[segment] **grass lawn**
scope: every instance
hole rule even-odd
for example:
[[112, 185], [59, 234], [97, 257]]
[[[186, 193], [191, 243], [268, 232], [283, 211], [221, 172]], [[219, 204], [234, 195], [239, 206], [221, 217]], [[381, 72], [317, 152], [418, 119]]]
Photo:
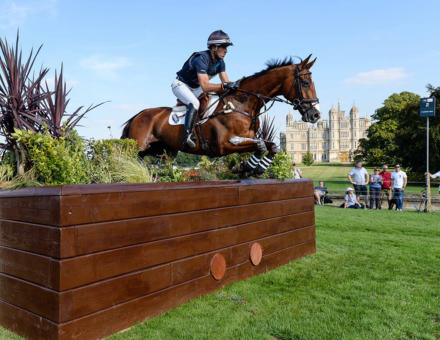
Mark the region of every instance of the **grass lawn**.
[[[306, 166], [299, 166], [302, 171], [305, 178], [309, 178], [313, 180], [316, 186], [319, 185], [319, 180], [324, 180], [327, 187], [328, 187], [331, 194], [341, 194], [345, 193], [345, 189], [349, 186], [353, 187], [348, 180], [347, 177], [348, 172], [354, 167], [352, 166], [332, 166], [318, 165]], [[409, 183], [405, 191], [405, 194], [420, 195], [425, 185], [421, 183], [413, 184]], [[438, 197], [438, 180], [431, 187], [431, 193], [434, 197]], [[374, 168], [366, 167], [369, 174], [373, 173]]]
[[[317, 239], [317, 253], [242, 282], [236, 283], [210, 295], [198, 298], [170, 311], [111, 337], [115, 339], [440, 339], [440, 214], [419, 214], [415, 212], [344, 210], [331, 207], [318, 207], [316, 211]], [[1, 328], [0, 338], [5, 339], [19, 338]]]

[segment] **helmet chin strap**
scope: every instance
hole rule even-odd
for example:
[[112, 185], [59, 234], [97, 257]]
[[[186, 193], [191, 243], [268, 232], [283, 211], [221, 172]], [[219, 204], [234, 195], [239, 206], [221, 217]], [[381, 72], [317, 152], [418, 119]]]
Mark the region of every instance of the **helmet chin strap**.
[[218, 60], [222, 59], [218, 56], [217, 52], [218, 46], [215, 46], [214, 53], [215, 58]]

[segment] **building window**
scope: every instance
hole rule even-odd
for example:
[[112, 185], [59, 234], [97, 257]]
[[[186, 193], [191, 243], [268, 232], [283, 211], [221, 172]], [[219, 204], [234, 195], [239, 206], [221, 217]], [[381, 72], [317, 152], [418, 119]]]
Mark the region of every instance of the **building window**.
[[304, 143], [302, 143], [302, 147], [301, 145], [302, 150], [306, 150], [306, 144]]
[[341, 128], [347, 128], [347, 122], [342, 122], [341, 124]]
[[294, 148], [293, 144], [290, 144], [290, 150], [293, 151], [294, 149]]

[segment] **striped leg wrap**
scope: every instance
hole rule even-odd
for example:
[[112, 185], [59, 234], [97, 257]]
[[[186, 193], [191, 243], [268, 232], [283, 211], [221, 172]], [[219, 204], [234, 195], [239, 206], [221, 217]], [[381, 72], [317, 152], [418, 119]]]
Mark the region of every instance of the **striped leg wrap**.
[[249, 159], [247, 163], [250, 168], [255, 169], [255, 167], [259, 164], [260, 160], [259, 158], [258, 158], [254, 155], [252, 155], [250, 159]]
[[260, 161], [259, 166], [261, 167], [265, 170], [269, 167], [272, 162], [272, 159], [266, 156]]

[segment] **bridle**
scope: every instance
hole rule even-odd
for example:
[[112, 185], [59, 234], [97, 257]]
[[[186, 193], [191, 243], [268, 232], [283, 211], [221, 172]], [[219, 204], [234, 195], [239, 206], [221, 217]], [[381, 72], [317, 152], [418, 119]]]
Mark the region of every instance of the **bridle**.
[[[254, 126], [259, 116], [263, 115], [271, 109], [275, 102], [281, 102], [292, 106], [294, 110], [298, 110], [302, 115], [304, 117], [312, 108], [313, 110], [315, 104], [320, 103], [318, 98], [305, 99], [301, 88], [310, 86], [310, 81], [301, 78], [301, 76], [311, 74], [311, 71], [301, 72], [298, 71], [298, 65], [295, 65], [294, 72], [294, 80], [286, 97], [287, 99], [282, 99], [277, 96], [271, 97], [254, 92], [238, 88], [234, 91], [240, 92], [257, 97], [257, 99], [263, 103], [264, 110], [254, 115], [250, 114], [247, 112], [234, 108], [227, 110], [230, 112], [235, 112], [246, 116], [251, 119], [250, 129]], [[223, 101], [225, 97], [231, 95], [231, 89], [221, 94], [217, 100], [204, 110], [205, 113], [212, 105], [217, 105], [218, 101]], [[208, 120], [226, 112], [223, 109], [214, 113], [208, 117], [195, 124], [197, 125], [201, 125]], [[295, 86], [297, 94], [297, 98], [289, 99], [289, 98]], [[244, 78], [238, 81], [240, 83]], [[309, 104], [308, 108], [305, 104]], [[271, 105], [267, 106], [268, 102]]]
[[[300, 72], [298, 70], [298, 64], [294, 69], [294, 79], [288, 93], [286, 97], [288, 99], [283, 99], [276, 96], [272, 97], [253, 92], [238, 88], [237, 91], [251, 95], [257, 97], [259, 101], [263, 102], [264, 109], [263, 111], [251, 116], [249, 113], [243, 111], [235, 110], [234, 111], [244, 114], [250, 117], [254, 121], [261, 115], [265, 113], [271, 109], [275, 102], [279, 102], [287, 104], [292, 106], [294, 110], [298, 110], [303, 116], [308, 113], [308, 111], [312, 109], [314, 105], [319, 103], [319, 98], [312, 98], [308, 99], [304, 98], [302, 91], [303, 87], [310, 87], [310, 81], [301, 78], [301, 76], [307, 75], [312, 73], [310, 71]], [[295, 87], [297, 98], [289, 99], [292, 92]], [[267, 108], [266, 104], [270, 102], [272, 103]], [[229, 95], [228, 91], [225, 95]]]

